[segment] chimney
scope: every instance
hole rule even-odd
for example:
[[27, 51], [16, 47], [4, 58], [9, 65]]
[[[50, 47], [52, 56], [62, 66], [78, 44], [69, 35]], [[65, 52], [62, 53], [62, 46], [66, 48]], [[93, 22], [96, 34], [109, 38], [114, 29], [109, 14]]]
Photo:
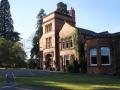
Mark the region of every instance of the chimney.
[[69, 14], [72, 18], [75, 23], [75, 12], [74, 8], [71, 7], [70, 11], [69, 9]]

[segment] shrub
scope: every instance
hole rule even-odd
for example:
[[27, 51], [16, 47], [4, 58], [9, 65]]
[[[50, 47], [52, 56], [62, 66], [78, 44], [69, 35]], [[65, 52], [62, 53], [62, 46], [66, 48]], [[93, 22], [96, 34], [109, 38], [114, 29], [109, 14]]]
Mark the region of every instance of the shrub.
[[65, 66], [67, 67], [67, 71], [73, 73], [78, 73], [79, 71], [80, 65], [77, 60], [74, 60], [72, 64]]

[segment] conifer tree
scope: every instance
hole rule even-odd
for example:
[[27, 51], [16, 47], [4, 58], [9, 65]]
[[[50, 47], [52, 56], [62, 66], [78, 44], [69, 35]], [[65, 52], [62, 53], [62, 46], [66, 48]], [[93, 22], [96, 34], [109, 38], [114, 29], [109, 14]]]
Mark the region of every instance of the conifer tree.
[[43, 16], [47, 15], [44, 13], [44, 9], [41, 9], [38, 14], [37, 17], [37, 25], [36, 29], [37, 29], [33, 38], [32, 44], [33, 42], [33, 48], [31, 50], [31, 57], [32, 59], [35, 55], [37, 58], [37, 55], [39, 51], [39, 40], [41, 37], [43, 33], [42, 22], [43, 24]]
[[22, 49], [22, 44], [19, 42], [18, 41], [20, 40], [19, 33], [14, 31], [13, 21], [11, 15], [10, 9], [10, 5], [8, 1], [9, 0], [0, 0], [0, 67], [6, 67], [4, 68], [9, 67], [9, 68], [13, 67], [11, 68], [19, 67], [23, 67], [25, 64], [24, 59], [25, 61], [26, 55], [26, 54], [23, 48]]
[[11, 15], [10, 9], [10, 5], [8, 1], [9, 0], [1, 0], [0, 5], [0, 36], [6, 39], [14, 42], [19, 41], [20, 37], [19, 38], [19, 33], [14, 31], [13, 21]]

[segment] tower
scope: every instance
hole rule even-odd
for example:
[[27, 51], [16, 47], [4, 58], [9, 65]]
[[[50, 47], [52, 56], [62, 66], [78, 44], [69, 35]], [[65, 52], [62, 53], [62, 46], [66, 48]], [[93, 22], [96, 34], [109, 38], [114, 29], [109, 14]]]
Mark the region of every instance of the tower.
[[[67, 9], [67, 5], [62, 2], [61, 2], [57, 4], [57, 9], [53, 12], [49, 14], [43, 18], [43, 33], [42, 37], [40, 41], [42, 45], [40, 45], [40, 49], [41, 47], [43, 51], [43, 67], [44, 69], [53, 68], [57, 70], [59, 70], [60, 66], [60, 62], [59, 59], [60, 55], [59, 52], [60, 54], [59, 49], [59, 33], [65, 22], [67, 22], [73, 26], [75, 26], [75, 12], [73, 8], [72, 9], [68, 11]], [[50, 62], [50, 63], [47, 67], [46, 63], [47, 63]]]

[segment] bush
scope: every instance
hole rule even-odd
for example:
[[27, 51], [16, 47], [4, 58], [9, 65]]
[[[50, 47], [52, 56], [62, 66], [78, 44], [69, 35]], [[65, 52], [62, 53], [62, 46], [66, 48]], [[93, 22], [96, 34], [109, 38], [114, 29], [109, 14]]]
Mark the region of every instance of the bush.
[[81, 64], [80, 65], [81, 71], [82, 73], [86, 73], [87, 71], [87, 63], [85, 57], [82, 57]]
[[67, 72], [73, 72], [73, 65], [67, 65], [66, 68], [67, 68]]
[[79, 71], [80, 65], [77, 60], [75, 60], [72, 62], [74, 63], [66, 66], [67, 67], [67, 71], [73, 73], [78, 73]]

